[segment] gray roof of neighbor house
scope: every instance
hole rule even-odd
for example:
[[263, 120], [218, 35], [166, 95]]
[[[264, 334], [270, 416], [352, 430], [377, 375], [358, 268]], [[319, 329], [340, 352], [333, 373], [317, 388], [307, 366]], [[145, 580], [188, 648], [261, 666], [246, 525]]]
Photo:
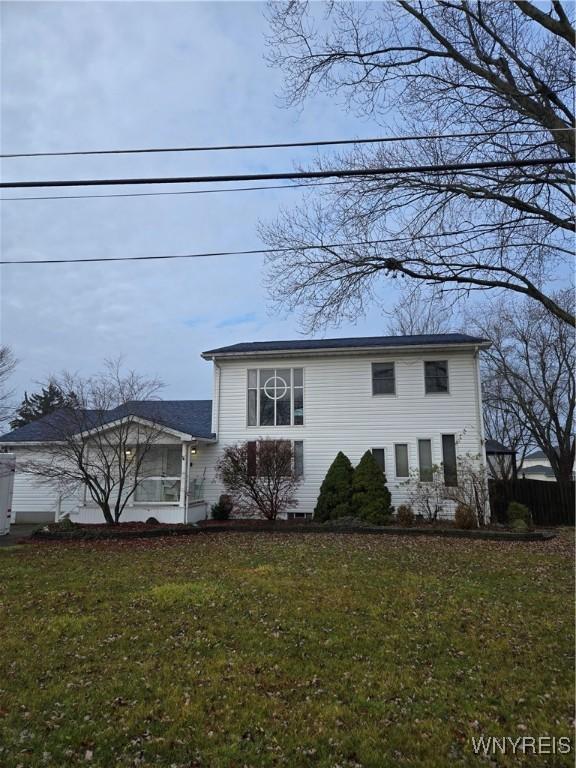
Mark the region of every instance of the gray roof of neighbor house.
[[[543, 459], [547, 461], [549, 460], [543, 451], [539, 449], [529, 454], [524, 458], [529, 459]], [[558, 451], [558, 447], [554, 450]]]
[[218, 348], [203, 352], [202, 356], [206, 358], [223, 355], [245, 355], [275, 352], [321, 351], [328, 350], [342, 351], [352, 349], [377, 349], [413, 346], [429, 346], [478, 345], [488, 346], [490, 342], [482, 338], [460, 333], [439, 334], [392, 336], [357, 337], [324, 339], [304, 339], [277, 341], [246, 342]]
[[501, 443], [495, 440], [491, 439], [485, 439], [485, 448], [486, 454], [514, 454], [517, 452], [513, 449], [508, 448]]
[[159, 400], [157, 401], [132, 401], [103, 413], [93, 410], [85, 410], [80, 420], [77, 413], [73, 416], [66, 408], [55, 412], [0, 436], [0, 443], [10, 443], [45, 442], [55, 440], [62, 436], [64, 429], [71, 434], [81, 429], [89, 429], [111, 423], [128, 416], [138, 417], [197, 438], [212, 439], [216, 436], [211, 431], [212, 400]]
[[550, 465], [533, 465], [531, 466], [523, 466], [520, 471], [523, 475], [539, 474], [543, 474], [546, 476], [554, 476], [554, 472]]

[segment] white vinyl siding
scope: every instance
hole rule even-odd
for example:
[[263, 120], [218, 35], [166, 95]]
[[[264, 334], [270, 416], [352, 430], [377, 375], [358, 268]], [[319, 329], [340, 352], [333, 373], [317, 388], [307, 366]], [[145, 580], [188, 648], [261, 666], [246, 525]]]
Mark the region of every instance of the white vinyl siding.
[[[305, 383], [305, 423], [298, 427], [298, 439], [304, 441], [305, 463], [303, 480], [297, 492], [299, 504], [295, 511], [311, 513], [315, 506], [321, 482], [338, 451], [342, 450], [355, 466], [366, 451], [378, 447], [387, 450], [387, 483], [392, 495], [392, 504], [396, 506], [407, 501], [407, 478], [396, 476], [395, 444], [406, 445], [410, 470], [418, 468], [418, 439], [427, 438], [431, 440], [432, 463], [439, 466], [442, 461], [442, 434], [458, 435], [458, 454], [478, 455], [481, 451], [476, 382], [477, 376], [476, 361], [472, 351], [444, 351], [433, 359], [448, 360], [451, 392], [441, 397], [426, 396], [424, 382], [424, 360], [433, 358], [421, 351], [398, 352], [394, 350], [395, 397], [375, 397], [372, 393], [372, 364], [375, 356], [369, 352], [344, 355], [315, 354], [281, 357], [219, 360], [220, 381], [215, 380], [215, 391], [219, 395], [218, 432], [219, 444], [209, 449], [219, 455], [223, 445], [265, 437], [279, 439], [294, 439], [294, 428], [284, 426], [246, 427], [247, 369], [303, 368]], [[206, 464], [206, 501], [213, 504], [223, 490], [215, 475], [214, 462]]]

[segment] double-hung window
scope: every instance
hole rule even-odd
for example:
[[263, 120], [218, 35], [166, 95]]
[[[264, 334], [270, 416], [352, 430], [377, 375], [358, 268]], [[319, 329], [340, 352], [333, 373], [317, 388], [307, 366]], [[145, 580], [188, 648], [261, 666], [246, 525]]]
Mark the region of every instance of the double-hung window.
[[447, 486], [458, 486], [457, 471], [457, 466], [456, 449], [455, 436], [452, 434], [442, 434], [443, 465], [444, 479], [444, 484]]
[[433, 361], [424, 361], [425, 390], [426, 394], [447, 394], [449, 391], [448, 368], [448, 364], [447, 360], [437, 360]]
[[303, 425], [304, 413], [303, 388], [303, 368], [263, 368], [261, 369], [249, 369], [247, 373], [248, 380], [247, 399], [247, 426], [278, 426]]
[[401, 444], [395, 444], [394, 448], [395, 450], [395, 461], [396, 477], [398, 478], [409, 477], [408, 444], [403, 443]]
[[147, 448], [141, 464], [140, 473], [140, 480], [135, 492], [135, 501], [153, 503], [178, 503], [180, 498], [181, 473], [182, 469], [182, 449], [180, 445], [157, 445]]
[[376, 462], [382, 471], [385, 474], [385, 448], [373, 448], [372, 453]]
[[[304, 444], [302, 440], [291, 441], [292, 449], [292, 471], [295, 478], [301, 478], [304, 473]], [[247, 466], [248, 474], [252, 476], [259, 476], [261, 472], [258, 459], [259, 445], [259, 441], [249, 441], [247, 444]]]
[[395, 367], [393, 362], [379, 362], [377, 363], [372, 363], [372, 395], [395, 395]]
[[419, 439], [418, 444], [419, 470], [420, 481], [425, 482], [431, 482], [433, 478], [432, 451], [431, 439]]

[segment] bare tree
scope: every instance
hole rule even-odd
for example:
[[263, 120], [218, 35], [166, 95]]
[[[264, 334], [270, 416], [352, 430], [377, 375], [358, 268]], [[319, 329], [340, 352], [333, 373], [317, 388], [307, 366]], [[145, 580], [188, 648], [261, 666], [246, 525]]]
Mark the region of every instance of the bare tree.
[[22, 462], [21, 469], [56, 487], [64, 494], [71, 493], [84, 486], [91, 498], [100, 508], [107, 524], [117, 524], [127, 504], [134, 495], [139, 484], [145, 477], [146, 460], [152, 447], [157, 444], [162, 433], [154, 415], [154, 408], [142, 408], [142, 402], [155, 398], [162, 385], [157, 379], [148, 379], [132, 371], [123, 372], [120, 359], [106, 362], [102, 373], [87, 377], [66, 373], [50, 380], [64, 392], [74, 392], [79, 407], [61, 409], [44, 418], [48, 435], [40, 456]]
[[289, 440], [260, 439], [225, 447], [217, 467], [217, 473], [234, 501], [236, 508], [245, 513], [252, 514], [257, 513], [269, 520], [275, 520], [279, 515], [297, 504], [295, 493], [301, 479], [295, 473], [293, 449]]
[[386, 327], [389, 333], [395, 335], [412, 335], [449, 333], [454, 329], [453, 316], [453, 306], [439, 290], [427, 290], [420, 284], [410, 284], [402, 288], [399, 299], [390, 310], [384, 310], [384, 314], [388, 317]]
[[8, 380], [15, 368], [17, 362], [10, 347], [4, 345], [0, 347], [0, 424], [9, 418], [12, 410], [10, 404], [13, 392], [7, 388]]
[[[483, 353], [483, 378], [490, 419], [518, 434], [519, 445], [537, 445], [548, 459], [558, 481], [570, 480], [576, 454], [574, 435], [576, 400], [575, 360], [576, 344], [573, 330], [559, 318], [548, 313], [541, 304], [528, 300], [512, 302], [500, 300], [483, 306], [475, 312], [474, 328], [492, 341], [492, 347]], [[570, 306], [573, 300], [572, 291], [567, 289], [554, 294], [554, 301], [561, 306]]]
[[441, 172], [401, 172], [386, 176], [355, 177], [309, 190], [303, 206], [283, 211], [277, 221], [261, 227], [266, 244], [283, 252], [270, 255], [268, 278], [272, 297], [286, 307], [303, 311], [308, 330], [358, 316], [377, 293], [383, 279], [402, 276], [450, 290], [458, 295], [498, 288], [531, 297], [564, 322], [575, 324], [573, 310], [557, 304], [545, 283], [573, 255], [574, 211], [574, 175], [570, 164], [544, 164], [557, 158], [574, 161], [574, 6], [554, 0], [546, 11], [527, 2], [447, 0], [398, 1], [385, 3], [271, 3], [268, 10], [271, 28], [269, 60], [284, 71], [288, 104], [302, 103], [308, 94], [319, 91], [344, 98], [347, 107], [387, 125], [391, 132], [438, 137], [358, 146], [318, 161], [317, 168], [366, 169], [380, 167], [433, 166], [484, 161], [542, 161], [542, 165]]
[[[525, 457], [530, 450], [537, 446], [526, 422], [521, 416], [519, 409], [507, 407], [514, 401], [514, 395], [504, 379], [493, 377], [489, 366], [485, 366], [483, 372], [482, 388], [483, 396], [483, 412], [486, 437], [496, 441], [514, 452], [516, 456], [516, 466], [521, 467]], [[487, 457], [491, 472], [495, 478], [507, 480], [514, 477], [514, 463], [510, 454], [493, 454]], [[502, 409], [503, 402], [508, 406]]]

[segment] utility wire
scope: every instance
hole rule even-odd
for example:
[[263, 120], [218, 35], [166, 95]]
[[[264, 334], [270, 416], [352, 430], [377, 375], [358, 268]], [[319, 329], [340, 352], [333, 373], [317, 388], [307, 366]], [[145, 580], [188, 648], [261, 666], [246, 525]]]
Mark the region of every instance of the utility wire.
[[[56, 259], [0, 261], [0, 265], [17, 264], [21, 265], [38, 264], [89, 263], [102, 262], [137, 261], [206, 258], [237, 255], [262, 255], [268, 253], [284, 253], [295, 249], [286, 247], [282, 248], [256, 249], [212, 252], [203, 252], [187, 254], [175, 254], [148, 256], [93, 257], [78, 259], [70, 259], [66, 258]], [[387, 238], [389, 239], [367, 240], [354, 242], [332, 243], [320, 243], [316, 245], [302, 246], [297, 250], [314, 250], [324, 248], [335, 248], [374, 245], [395, 242], [401, 242], [411, 238]]]
[[64, 195], [13, 197], [0, 197], [0, 202], [10, 201], [43, 200], [84, 199], [89, 199], [127, 197], [163, 196], [170, 195], [191, 195], [236, 192], [242, 192], [266, 190], [277, 190], [323, 186], [328, 186], [346, 184], [346, 181], [328, 181], [324, 182], [296, 183], [292, 184], [226, 188], [197, 190], [149, 192], [133, 193], [123, 193], [76, 195]]
[[532, 133], [548, 133], [572, 131], [572, 128], [558, 128], [552, 129], [537, 128], [533, 129], [515, 129], [497, 132], [493, 131], [438, 134], [428, 134], [391, 137], [392, 136], [361, 139], [330, 140], [236, 145], [227, 145], [137, 148], [128, 149], [87, 150], [56, 152], [41, 152], [0, 154], [0, 158], [64, 157], [69, 156], [165, 153], [222, 151], [301, 147], [345, 145], [383, 143], [403, 141], [429, 140], [455, 138], [470, 138], [494, 135], [510, 135]]
[[336, 169], [321, 171], [315, 171], [201, 176], [132, 178], [66, 180], [32, 181], [13, 181], [0, 183], [0, 188], [32, 188], [125, 185], [195, 183], [213, 183], [247, 181], [256, 181], [352, 177], [381, 176], [410, 173], [437, 173], [475, 170], [537, 166], [549, 166], [574, 162], [567, 156], [549, 158], [518, 160], [426, 165], [363, 169]]

